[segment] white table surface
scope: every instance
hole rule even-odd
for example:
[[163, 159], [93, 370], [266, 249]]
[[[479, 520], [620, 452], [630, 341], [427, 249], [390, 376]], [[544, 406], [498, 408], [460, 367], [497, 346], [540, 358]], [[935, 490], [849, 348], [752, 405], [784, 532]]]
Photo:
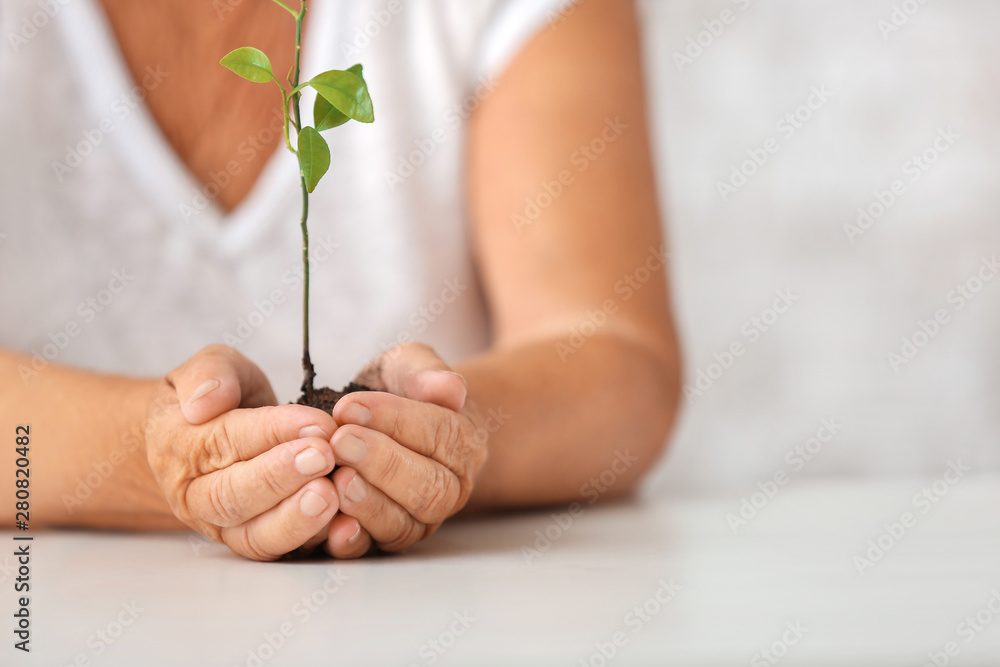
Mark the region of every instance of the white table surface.
[[[724, 517], [738, 508], [739, 498], [681, 498], [666, 496], [586, 508], [540, 557], [528, 562], [521, 548], [535, 543], [536, 530], [558, 532], [549, 511], [452, 523], [406, 555], [356, 561], [260, 564], [240, 559], [189, 534], [124, 534], [62, 531], [37, 533], [32, 546], [32, 654], [12, 650], [11, 629], [2, 629], [1, 665], [269, 665], [685, 665], [924, 665], [929, 651], [940, 651], [954, 639], [960, 652], [948, 662], [954, 665], [1000, 665], [1000, 614], [972, 636], [955, 632], [964, 618], [986, 608], [1000, 583], [1000, 476], [964, 478], [925, 515], [910, 500], [929, 480], [794, 482], [780, 491], [747, 527], [734, 536]], [[852, 561], [892, 521], [909, 509], [918, 521], [881, 560], [861, 576]], [[806, 630], [776, 663], [757, 653], [782, 640], [788, 622]], [[15, 597], [12, 577], [0, 570], [0, 612], [9, 627]], [[625, 643], [608, 662], [594, 648], [620, 631]], [[680, 587], [666, 605], [653, 601], [663, 582]], [[272, 655], [264, 638], [282, 630], [289, 635]], [[333, 594], [320, 593], [332, 570], [343, 581]], [[117, 628], [118, 619], [130, 620], [122, 604], [140, 609], [128, 627]], [[632, 608], [646, 604], [656, 615], [626, 617]], [[299, 600], [312, 594], [318, 603], [308, 615]], [[96, 634], [101, 630], [117, 636], [109, 646]], [[451, 646], [441, 654], [431, 647], [432, 639]], [[455, 622], [456, 614], [471, 619], [468, 629]], [[14, 533], [0, 533], [0, 539], [12, 546]], [[251, 656], [264, 643], [263, 662]]]

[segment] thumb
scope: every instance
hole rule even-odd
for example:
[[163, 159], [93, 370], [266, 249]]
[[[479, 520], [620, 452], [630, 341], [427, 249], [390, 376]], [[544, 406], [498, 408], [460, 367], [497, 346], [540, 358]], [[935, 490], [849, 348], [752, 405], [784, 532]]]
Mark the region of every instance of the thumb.
[[255, 364], [231, 347], [219, 345], [214, 345], [202, 349], [167, 376], [167, 382], [175, 388], [182, 412], [188, 422], [195, 425], [202, 424], [239, 407], [250, 408], [276, 404], [276, 399], [267, 378]]
[[456, 411], [462, 410], [467, 396], [467, 390], [465, 378], [451, 370], [430, 346], [418, 343], [403, 343], [387, 350], [368, 363], [358, 375], [355, 381], [377, 390], [385, 391], [414, 400], [431, 403]]

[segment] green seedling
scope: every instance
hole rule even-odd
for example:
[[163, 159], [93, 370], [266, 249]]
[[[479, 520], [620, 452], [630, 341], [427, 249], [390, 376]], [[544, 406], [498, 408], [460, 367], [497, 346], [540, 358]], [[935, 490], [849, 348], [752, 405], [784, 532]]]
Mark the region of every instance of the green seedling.
[[[287, 149], [297, 155], [301, 179], [302, 207], [300, 224], [302, 239], [302, 257], [304, 277], [303, 310], [303, 351], [302, 362], [304, 377], [302, 387], [303, 399], [309, 404], [314, 394], [315, 370], [311, 360], [309, 346], [309, 238], [308, 231], [309, 197], [329, 168], [331, 157], [329, 146], [321, 133], [354, 120], [365, 123], [374, 122], [373, 107], [361, 65], [357, 64], [346, 70], [328, 70], [304, 82], [300, 82], [300, 62], [303, 21], [307, 10], [307, 0], [302, 0], [297, 12], [280, 0], [272, 0], [295, 18], [296, 36], [294, 64], [283, 84], [274, 74], [270, 60], [264, 52], [252, 47], [242, 47], [234, 50], [221, 59], [221, 64], [248, 81], [267, 84], [273, 81], [280, 91], [284, 120], [284, 139]], [[314, 126], [302, 126], [300, 111], [301, 94], [308, 87], [316, 92], [314, 107]], [[292, 140], [293, 129], [295, 146]]]

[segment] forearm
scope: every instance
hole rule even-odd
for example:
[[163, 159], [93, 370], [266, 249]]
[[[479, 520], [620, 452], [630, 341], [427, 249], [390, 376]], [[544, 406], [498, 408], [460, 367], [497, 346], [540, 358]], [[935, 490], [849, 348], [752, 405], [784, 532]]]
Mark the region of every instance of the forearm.
[[0, 460], [0, 499], [0, 525], [14, 525], [15, 426], [30, 425], [30, 478], [31, 526], [78, 526], [144, 529], [181, 528], [160, 492], [146, 461], [144, 438], [144, 421], [157, 381], [97, 374], [51, 365], [35, 373], [28, 358], [6, 351], [0, 351], [0, 442], [5, 444]]
[[[611, 497], [628, 492], [659, 457], [675, 415], [679, 390], [679, 369], [675, 359], [661, 357], [646, 348], [612, 335], [598, 335], [586, 340], [577, 350], [566, 340], [547, 340], [514, 349], [493, 351], [457, 369], [468, 381], [470, 402], [480, 414], [481, 437], [488, 437], [489, 457], [477, 481], [469, 506], [471, 510], [561, 503]], [[556, 343], [567, 344], [561, 360]]]

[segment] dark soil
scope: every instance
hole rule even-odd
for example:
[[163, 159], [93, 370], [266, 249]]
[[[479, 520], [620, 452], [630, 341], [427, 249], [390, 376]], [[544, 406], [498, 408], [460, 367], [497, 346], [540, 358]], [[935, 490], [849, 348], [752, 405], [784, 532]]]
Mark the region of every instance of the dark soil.
[[350, 393], [374, 390], [364, 385], [351, 382], [340, 391], [336, 391], [327, 387], [322, 387], [317, 389], [307, 390], [300, 396], [296, 403], [302, 405], [317, 408], [329, 413], [332, 413], [334, 407], [341, 398]]

